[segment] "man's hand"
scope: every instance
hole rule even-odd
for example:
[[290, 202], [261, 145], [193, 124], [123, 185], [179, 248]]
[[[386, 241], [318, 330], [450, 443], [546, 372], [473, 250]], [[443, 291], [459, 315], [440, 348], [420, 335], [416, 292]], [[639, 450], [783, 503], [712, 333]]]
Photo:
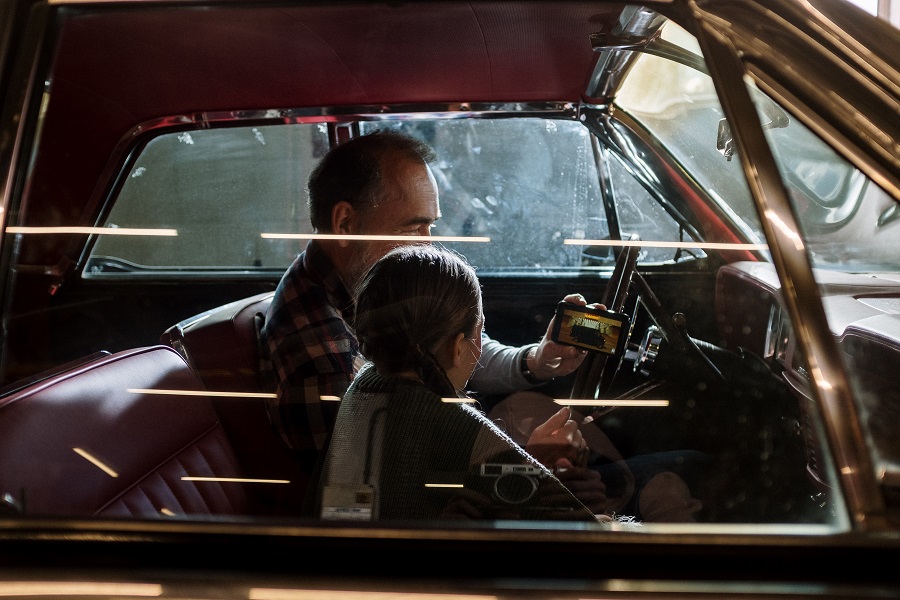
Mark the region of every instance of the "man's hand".
[[[575, 371], [582, 363], [588, 351], [571, 346], [555, 343], [551, 338], [551, 332], [554, 325], [555, 317], [551, 321], [542, 339], [536, 349], [530, 351], [526, 359], [529, 370], [536, 377], [540, 379], [549, 379], [567, 375]], [[585, 298], [580, 294], [569, 294], [562, 301], [574, 304], [595, 308], [606, 309], [604, 305], [597, 303], [587, 305]]]

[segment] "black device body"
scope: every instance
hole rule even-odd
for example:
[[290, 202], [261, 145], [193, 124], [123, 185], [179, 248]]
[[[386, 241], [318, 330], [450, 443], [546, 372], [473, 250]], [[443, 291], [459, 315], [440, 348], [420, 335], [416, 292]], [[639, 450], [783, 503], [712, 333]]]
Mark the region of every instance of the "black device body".
[[553, 341], [591, 351], [618, 356], [624, 353], [628, 329], [630, 325], [629, 317], [624, 314], [564, 302], [560, 302], [556, 311], [554, 325], [550, 335]]

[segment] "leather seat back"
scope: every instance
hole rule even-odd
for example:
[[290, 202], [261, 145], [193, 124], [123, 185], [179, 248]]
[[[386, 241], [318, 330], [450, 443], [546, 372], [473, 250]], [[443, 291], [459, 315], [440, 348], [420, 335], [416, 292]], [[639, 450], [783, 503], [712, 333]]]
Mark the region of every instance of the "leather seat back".
[[201, 378], [209, 391], [228, 392], [233, 396], [212, 397], [213, 406], [246, 471], [263, 478], [291, 481], [286, 485], [254, 488], [254, 501], [270, 513], [278, 515], [296, 515], [302, 505], [310, 474], [296, 459], [273, 426], [268, 415], [266, 393], [274, 398], [275, 384], [265, 350], [262, 346], [261, 329], [274, 292], [267, 292], [216, 307], [184, 320], [169, 328], [161, 335], [160, 342], [176, 349]]
[[160, 338], [161, 343], [175, 348], [188, 362], [204, 382], [209, 390], [233, 392], [269, 392], [274, 390], [274, 383], [267, 370], [262, 368], [264, 354], [261, 347], [260, 331], [274, 292], [267, 292], [217, 307], [183, 320], [166, 330]]
[[236, 515], [248, 512], [248, 498], [242, 483], [203, 480], [207, 478], [238, 478], [244, 475], [202, 384], [177, 352], [161, 345], [125, 351], [102, 357], [32, 383], [0, 399], [0, 495], [26, 515], [166, 517], [181, 515]]

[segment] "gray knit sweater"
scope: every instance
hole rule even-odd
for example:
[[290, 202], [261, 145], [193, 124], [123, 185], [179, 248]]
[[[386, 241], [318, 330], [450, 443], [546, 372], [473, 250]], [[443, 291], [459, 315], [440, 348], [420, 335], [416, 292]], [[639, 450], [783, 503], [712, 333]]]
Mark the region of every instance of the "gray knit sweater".
[[[357, 376], [343, 398], [319, 482], [318, 498], [322, 519], [387, 520], [424, 520], [459, 517], [457, 508], [462, 498], [476, 492], [480, 514], [486, 519], [594, 520], [594, 516], [545, 468], [523, 450], [475, 408], [465, 403], [448, 403], [417, 381], [380, 375], [368, 364]], [[488, 471], [517, 471], [501, 479], [497, 474], [481, 474], [484, 463]]]

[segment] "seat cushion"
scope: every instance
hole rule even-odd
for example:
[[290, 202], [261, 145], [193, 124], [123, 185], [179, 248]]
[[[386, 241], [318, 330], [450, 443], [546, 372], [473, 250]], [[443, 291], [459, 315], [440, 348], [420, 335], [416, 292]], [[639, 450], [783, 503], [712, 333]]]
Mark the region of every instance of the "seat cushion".
[[270, 421], [264, 393], [274, 394], [275, 385], [268, 362], [260, 358], [266, 355], [260, 344], [260, 330], [274, 292], [267, 292], [216, 307], [182, 321], [168, 328], [161, 336], [161, 342], [178, 350], [200, 377], [210, 392], [225, 392], [229, 394], [213, 397], [212, 402], [219, 419], [245, 471], [261, 478], [290, 481], [285, 485], [256, 486], [251, 491], [253, 503], [266, 513], [276, 515], [294, 515], [299, 511], [305, 495], [310, 473], [302, 467], [282, 440]]

